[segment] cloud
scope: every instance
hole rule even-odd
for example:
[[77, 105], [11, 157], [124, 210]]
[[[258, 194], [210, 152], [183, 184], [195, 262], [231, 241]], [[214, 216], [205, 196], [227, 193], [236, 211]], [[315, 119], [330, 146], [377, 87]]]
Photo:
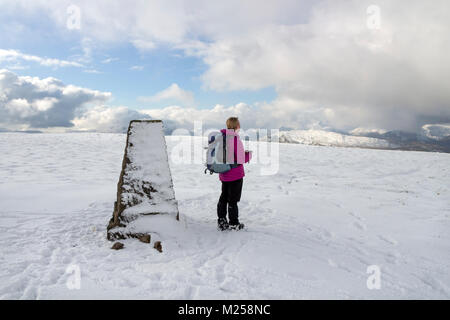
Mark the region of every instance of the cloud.
[[[36, 77], [20, 76], [6, 69], [0, 69], [0, 127], [4, 129], [17, 130], [27, 130], [61, 128], [65, 130], [111, 132], [122, 132], [126, 131], [129, 121], [135, 119], [147, 119], [154, 118], [163, 119], [168, 133], [178, 128], [193, 129], [193, 120], [202, 120], [205, 127], [222, 127], [226, 118], [231, 115], [236, 115], [244, 118], [243, 123], [249, 126], [256, 126], [263, 113], [254, 108], [242, 103], [229, 107], [218, 105], [210, 110], [202, 110], [189, 107], [174, 106], [160, 109], [144, 110], [133, 110], [125, 106], [111, 107], [104, 104], [111, 98], [111, 93], [98, 91], [71, 85], [67, 85], [55, 78], [49, 78], [41, 79]], [[156, 95], [153, 101], [173, 98], [190, 102], [194, 97], [174, 84]], [[260, 124], [271, 119], [264, 119]]]
[[[239, 117], [243, 129], [273, 129], [280, 128], [282, 123], [273, 118], [272, 113], [271, 106], [262, 104], [260, 105], [249, 105], [245, 103], [239, 103], [231, 106], [217, 105], [210, 109], [205, 109], [189, 108], [178, 106], [173, 106], [157, 109], [140, 110], [143, 113], [149, 115], [153, 118], [164, 120], [172, 130], [182, 128], [190, 131], [194, 130], [194, 121], [201, 123], [204, 129], [212, 129], [210, 128], [220, 129], [224, 127], [226, 119], [232, 116]], [[314, 114], [296, 119], [296, 123], [302, 121], [304, 125], [303, 127], [308, 129], [323, 128], [317, 120], [315, 115]]]
[[85, 73], [96, 74], [100, 74], [104, 73], [95, 69], [86, 69], [82, 71]]
[[81, 115], [72, 120], [75, 130], [86, 131], [113, 132], [126, 132], [130, 121], [138, 119], [150, 119], [150, 116], [146, 115], [135, 110], [132, 110], [126, 107], [115, 107], [113, 108], [105, 106], [97, 106], [86, 111]]
[[50, 58], [43, 58], [38, 56], [25, 54], [19, 51], [15, 50], [10, 50], [0, 49], [0, 62], [21, 62], [19, 61], [35, 62], [43, 66], [50, 67], [83, 67], [83, 65], [77, 62], [71, 61], [62, 60]]
[[[34, 77], [19, 76], [10, 71], [3, 69], [0, 73], [0, 127], [3, 131], [7, 130], [50, 131], [57, 129], [69, 131], [125, 132], [130, 121], [136, 119], [160, 119], [164, 121], [167, 135], [174, 130], [183, 128], [192, 132], [194, 128], [194, 121], [199, 121], [204, 129], [216, 129], [223, 128], [227, 117], [236, 116], [240, 118], [243, 129], [254, 129], [259, 128], [266, 129], [279, 128], [283, 123], [285, 127], [301, 124], [302, 128], [311, 129], [323, 129], [327, 126], [320, 121], [327, 115], [328, 110], [318, 108], [310, 110], [306, 106], [302, 112], [296, 113], [289, 108], [298, 106], [290, 101], [279, 101], [286, 107], [278, 109], [273, 109], [273, 104], [259, 104], [251, 105], [240, 103], [230, 106], [217, 105], [210, 109], [198, 109], [193, 107], [171, 106], [159, 109], [141, 110], [134, 110], [125, 106], [111, 107], [104, 104], [112, 97], [110, 93], [93, 90], [65, 84], [54, 78], [48, 78], [42, 79]], [[442, 139], [449, 134], [449, 125], [434, 125], [425, 125], [422, 130], [424, 135], [434, 139]], [[367, 129], [358, 129], [359, 132]]]
[[382, 19], [380, 30], [368, 29], [366, 11], [371, 1], [325, 1], [315, 7], [308, 23], [288, 25], [266, 25], [256, 30], [250, 30], [201, 45], [188, 47], [190, 54], [201, 57], [208, 67], [202, 78], [206, 88], [219, 91], [254, 90], [274, 86], [279, 96], [271, 103], [274, 122], [283, 120], [298, 127], [303, 123], [299, 119], [293, 124], [293, 119], [316, 113], [320, 122], [333, 127], [349, 129], [361, 126], [368, 127], [417, 131], [426, 123], [446, 122], [450, 121], [450, 92], [447, 87], [450, 82], [450, 57], [446, 54], [450, 49], [450, 43], [447, 39], [450, 32], [450, 23], [446, 14], [450, 4], [445, 1], [426, 2], [422, 1], [378, 1]]
[[288, 113], [290, 118], [284, 118], [282, 113], [275, 117], [272, 105], [262, 104], [249, 105], [245, 103], [239, 103], [231, 106], [217, 105], [210, 109], [205, 109], [189, 108], [178, 106], [172, 106], [156, 109], [141, 110], [139, 111], [150, 116], [155, 119], [160, 119], [164, 121], [168, 129], [168, 133], [176, 129], [185, 129], [192, 132], [194, 129], [194, 122], [201, 123], [203, 129], [223, 129], [227, 118], [234, 116], [239, 117], [242, 128], [246, 130], [251, 129], [278, 129], [281, 127], [286, 127], [297, 128], [291, 124], [297, 125], [300, 123], [302, 128], [309, 129], [331, 129], [319, 121], [323, 115], [317, 111], [295, 115]]
[[81, 39], [79, 45], [74, 48], [77, 48], [81, 53], [70, 56], [71, 60], [75, 61], [82, 65], [87, 65], [92, 63], [93, 61], [94, 52], [98, 45], [92, 38], [86, 36]]
[[[141, 112], [150, 116], [155, 119], [169, 120], [172, 124], [176, 124], [176, 128], [181, 128], [189, 130], [193, 130], [194, 121], [201, 121], [205, 127], [210, 128], [216, 127], [217, 128], [222, 128], [227, 118], [233, 115], [241, 117], [247, 121], [256, 119], [249, 116], [253, 112], [251, 107], [243, 103], [234, 106], [226, 107], [222, 105], [217, 105], [211, 109], [207, 109], [203, 110], [194, 108], [185, 108], [178, 106], [173, 106], [157, 109], [141, 110]], [[253, 127], [254, 121], [245, 123]]]
[[106, 64], [108, 64], [112, 62], [117, 61], [120, 59], [118, 58], [107, 58], [103, 60], [102, 59], [101, 63]]
[[164, 101], [175, 101], [182, 104], [184, 106], [193, 106], [195, 101], [194, 100], [194, 95], [192, 92], [181, 89], [175, 82], [172, 85], [160, 92], [159, 92], [152, 96], [148, 97], [138, 97], [138, 101], [146, 103], [151, 102], [149, 103]]
[[43, 129], [43, 131], [54, 129], [58, 129], [62, 131], [88, 131], [111, 132], [126, 132], [130, 120], [139, 119], [150, 119], [149, 115], [123, 106], [117, 107], [109, 107], [103, 104], [111, 98], [111, 93], [98, 91], [65, 84], [54, 78], [48, 78], [42, 79], [35, 77], [19, 76], [7, 69], [0, 69], [0, 127], [4, 130], [23, 130]]
[[[448, 34], [450, 35], [449, 4], [447, 0], [424, 1], [420, 0], [380, 0], [375, 3], [380, 10], [380, 28], [368, 28], [368, 21], [374, 17], [366, 10], [374, 3], [368, 0], [276, 1], [244, 1], [232, 0], [221, 3], [203, 0], [181, 1], [136, 1], [127, 2], [100, 0], [96, 1], [76, 1], [82, 12], [82, 26], [79, 31], [81, 39], [87, 37], [103, 43], [131, 43], [141, 51], [154, 50], [162, 46], [183, 51], [185, 55], [197, 57], [205, 63], [206, 71], [200, 76], [205, 89], [213, 91], [255, 90], [270, 87], [276, 88], [277, 97], [274, 101], [257, 107], [274, 124], [296, 128], [318, 125], [352, 130], [359, 127], [419, 131], [425, 123], [450, 123], [450, 62]], [[17, 16], [27, 7], [26, 13], [35, 12], [50, 16], [63, 31], [67, 18], [66, 8], [74, 2], [70, 0], [47, 1], [41, 0], [32, 1], [18, 0], [12, 4], [3, 1], [0, 5], [4, 11]]]
[[103, 103], [111, 98], [111, 94], [107, 92], [102, 92], [70, 85], [63, 84], [60, 80], [53, 78], [40, 79], [35, 77], [19, 76], [12, 72], [1, 68], [0, 73], [0, 123], [1, 127], [16, 126], [27, 128], [73, 127], [72, 121], [78, 112], [84, 109], [83, 108]]
[[[54, 28], [60, 33], [74, 34], [75, 31], [67, 29], [67, 23], [71, 16], [66, 10], [71, 6], [77, 6], [80, 10], [80, 29], [75, 30], [83, 37], [88, 37], [106, 43], [127, 42], [142, 50], [152, 50], [163, 44], [178, 44], [193, 40], [214, 40], [234, 34], [239, 34], [266, 24], [281, 24], [304, 23], [311, 8], [318, 0], [287, 0], [267, 1], [249, 0], [244, 2], [237, 0], [230, 0], [219, 4], [215, 2], [203, 0], [146, 1], [138, 0], [132, 0], [125, 2], [118, 0], [99, 0], [94, 2], [82, 0], [36, 0], [31, 3], [26, 0], [17, 0], [13, 3], [6, 1], [0, 1], [0, 7], [4, 13], [5, 17], [20, 17], [25, 15], [27, 21], [31, 21], [33, 17], [47, 17], [60, 28]], [[10, 19], [14, 21], [19, 19]]]
[[129, 68], [131, 69], [129, 70], [136, 71], [142, 71], [144, 68], [144, 66], [133, 66]]
[[131, 42], [136, 48], [142, 52], [150, 51], [156, 48], [157, 46], [155, 42], [146, 40], [136, 39], [137, 40], [132, 40]]

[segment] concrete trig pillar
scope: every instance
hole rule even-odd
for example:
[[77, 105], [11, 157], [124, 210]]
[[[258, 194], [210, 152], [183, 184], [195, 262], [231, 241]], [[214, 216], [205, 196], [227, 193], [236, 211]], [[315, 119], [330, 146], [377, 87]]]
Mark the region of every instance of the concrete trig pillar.
[[162, 120], [132, 120], [129, 125], [125, 150], [117, 191], [117, 199], [115, 203], [113, 215], [107, 227], [107, 240], [114, 240], [130, 238], [137, 238], [144, 242], [150, 243], [152, 233], [157, 234], [163, 231], [164, 227], [179, 219], [178, 207], [174, 192], [163, 129]]

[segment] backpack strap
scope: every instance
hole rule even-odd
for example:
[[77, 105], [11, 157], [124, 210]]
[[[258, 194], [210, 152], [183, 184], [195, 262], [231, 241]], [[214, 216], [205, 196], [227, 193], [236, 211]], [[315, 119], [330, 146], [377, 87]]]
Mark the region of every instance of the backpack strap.
[[233, 149], [234, 157], [233, 164], [231, 164], [231, 168], [236, 168], [240, 166], [241, 165], [237, 163], [237, 151], [238, 137], [236, 136], [234, 136], [234, 145], [233, 147], [234, 151]]
[[[232, 165], [232, 169], [233, 168], [240, 166], [237, 164], [237, 136], [234, 136], [234, 160]], [[223, 137], [223, 163], [225, 164], [227, 163], [226, 150], [226, 142], [227, 144], [226, 137], [226, 133], [222, 133]]]
[[237, 136], [234, 136], [234, 165], [237, 165]]
[[223, 139], [223, 163], [226, 164], [226, 159], [227, 161], [226, 156], [226, 133], [222, 133]]

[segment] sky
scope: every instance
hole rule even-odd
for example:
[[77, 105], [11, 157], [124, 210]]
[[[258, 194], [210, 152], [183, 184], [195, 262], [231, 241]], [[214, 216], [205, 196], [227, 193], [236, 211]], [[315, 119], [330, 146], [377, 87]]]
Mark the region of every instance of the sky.
[[417, 132], [427, 125], [450, 124], [450, 4], [447, 0], [373, 1], [358, 0], [280, 1], [228, 1], [224, 2], [200, 0], [183, 1], [105, 0], [90, 1], [40, 0], [0, 0], [0, 130], [44, 130], [122, 132], [132, 118], [161, 118], [170, 129], [185, 128], [192, 131], [194, 121], [202, 121], [205, 127], [222, 127], [229, 116], [238, 116], [245, 128], [275, 128], [345, 130], [400, 130]]

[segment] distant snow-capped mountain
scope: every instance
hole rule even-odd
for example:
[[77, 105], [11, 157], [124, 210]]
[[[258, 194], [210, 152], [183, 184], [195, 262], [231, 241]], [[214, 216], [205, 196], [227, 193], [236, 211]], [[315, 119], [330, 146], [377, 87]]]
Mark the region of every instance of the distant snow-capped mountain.
[[354, 129], [348, 133], [351, 135], [358, 136], [363, 136], [380, 135], [384, 134], [388, 131], [387, 130], [381, 129], [371, 129], [363, 128], [359, 127], [359, 128]]
[[445, 152], [450, 153], [450, 125], [438, 124], [424, 125], [419, 133], [406, 132], [397, 130], [392, 131], [376, 130], [354, 130], [350, 133], [357, 135], [381, 139], [388, 141], [393, 145], [399, 146], [393, 149], [406, 150], [440, 152]]
[[348, 135], [340, 133], [320, 130], [292, 130], [290, 131], [280, 131], [278, 135], [272, 136], [272, 141], [277, 140], [282, 143], [292, 143], [314, 145], [329, 146], [352, 147], [372, 148], [391, 149], [399, 147], [386, 140], [376, 138], [359, 136]]
[[347, 134], [339, 132], [320, 130], [297, 130], [281, 131], [276, 135], [272, 136], [271, 140], [283, 143], [290, 143], [325, 146], [352, 147], [382, 149], [439, 152], [445, 152], [450, 153], [450, 126], [447, 127], [442, 125], [437, 127], [434, 125], [429, 127], [425, 126], [421, 134], [399, 131], [372, 130], [360, 129], [356, 129]]

